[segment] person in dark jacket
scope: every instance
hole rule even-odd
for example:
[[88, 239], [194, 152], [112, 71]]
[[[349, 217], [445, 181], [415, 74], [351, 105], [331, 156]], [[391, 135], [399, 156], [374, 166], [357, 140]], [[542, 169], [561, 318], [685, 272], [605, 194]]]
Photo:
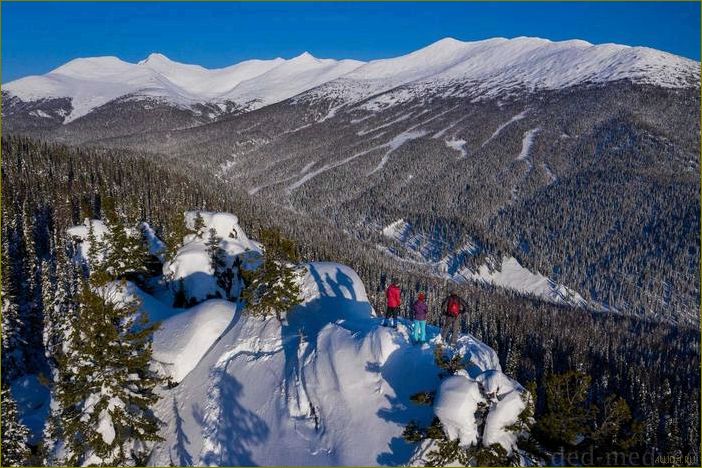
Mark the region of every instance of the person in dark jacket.
[[397, 319], [399, 310], [401, 303], [401, 289], [398, 287], [393, 280], [386, 290], [387, 307], [384, 320], [382, 324], [384, 326], [392, 326], [393, 328], [397, 328]]
[[413, 340], [417, 343], [426, 343], [426, 321], [428, 313], [428, 308], [425, 300], [426, 296], [423, 292], [419, 292], [417, 300], [413, 304], [411, 308], [414, 320], [413, 325]]
[[455, 291], [451, 291], [442, 303], [441, 308], [444, 312], [443, 323], [441, 334], [443, 341], [455, 345], [460, 332], [461, 316], [468, 308], [467, 304]]

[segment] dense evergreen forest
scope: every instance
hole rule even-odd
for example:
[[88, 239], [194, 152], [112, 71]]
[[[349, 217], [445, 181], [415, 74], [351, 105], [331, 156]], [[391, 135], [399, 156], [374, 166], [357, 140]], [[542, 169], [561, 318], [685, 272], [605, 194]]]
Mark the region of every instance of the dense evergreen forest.
[[[427, 291], [431, 323], [439, 321], [439, 305], [449, 288], [457, 289], [471, 307], [462, 327], [496, 350], [506, 373], [521, 382], [535, 382], [537, 420], [548, 413], [547, 383], [551, 377], [574, 371], [590, 376], [583, 405], [601, 409], [589, 413], [588, 425], [606, 425], [608, 397], [619, 396], [626, 401], [642, 431], [631, 451], [641, 454], [696, 454], [700, 445], [700, 384], [699, 327], [557, 305], [484, 284], [451, 284], [419, 266], [402, 263], [380, 252], [373, 243], [358, 239], [327, 222], [297, 215], [293, 210], [253, 199], [241, 188], [214, 179], [190, 167], [187, 171], [136, 151], [73, 148], [20, 137], [2, 137], [2, 333], [3, 441], [11, 436], [20, 439], [24, 433], [7, 387], [24, 374], [41, 374], [51, 386], [60, 360], [61, 323], [84, 298], [76, 284], [81, 273], [71, 264], [72, 243], [65, 230], [87, 218], [105, 218], [107, 200], [127, 224], [147, 220], [161, 239], [167, 240], [177, 228], [184, 210], [201, 209], [234, 212], [254, 239], [265, 228], [276, 228], [298, 244], [302, 259], [338, 261], [354, 268], [363, 280], [376, 310], [384, 308], [384, 290], [391, 278], [398, 280], [408, 304], [419, 290]], [[3, 445], [4, 460], [30, 464], [48, 463], [41, 444], [35, 444], [31, 454], [20, 449], [10, 454]], [[565, 451], [578, 452], [582, 447], [565, 447]]]

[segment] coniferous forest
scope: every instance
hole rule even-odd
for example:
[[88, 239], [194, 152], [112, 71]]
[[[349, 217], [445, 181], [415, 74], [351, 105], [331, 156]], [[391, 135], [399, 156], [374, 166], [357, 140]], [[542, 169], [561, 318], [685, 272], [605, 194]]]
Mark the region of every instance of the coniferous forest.
[[[182, 216], [187, 209], [234, 212], [247, 232], [283, 247], [290, 259], [335, 261], [349, 265], [360, 274], [376, 311], [384, 310], [385, 288], [393, 277], [412, 301], [419, 290], [427, 292], [430, 323], [439, 323], [439, 304], [450, 288], [457, 289], [471, 306], [461, 328], [495, 349], [506, 373], [528, 386], [533, 395], [535, 424], [528, 445], [549, 464], [671, 464], [658, 456], [698, 454], [700, 442], [700, 384], [699, 327], [660, 319], [621, 315], [548, 302], [482, 283], [452, 284], [422, 269], [378, 253], [376, 246], [326, 221], [262, 203], [232, 184], [206, 177], [193, 168], [166, 164], [138, 150], [77, 148], [18, 136], [2, 138], [2, 465], [91, 464], [90, 453], [107, 465], [144, 465], [147, 461], [149, 443], [158, 440], [159, 423], [152, 410], [159, 386], [170, 385], [149, 368], [151, 326], [136, 327], [135, 306], [117, 307], [94, 290], [109, 280], [129, 279], [148, 288], [148, 279], [160, 269], [159, 260], [149, 255], [140, 223], [147, 222], [171, 250], [182, 237]], [[89, 274], [74, 261], [76, 245], [66, 231], [87, 218], [104, 220], [111, 243], [124, 253], [113, 258], [105, 252], [104, 269]], [[21, 420], [9, 386], [24, 376], [35, 376], [50, 393], [52, 405], [42, 436], [32, 438]], [[114, 414], [116, 444], [108, 446], [96, 434], [103, 408]], [[79, 404], [96, 373], [104, 376], [101, 395], [89, 413]], [[56, 443], [70, 448], [71, 459], [51, 459]], [[418, 441], [432, 430], [412, 426], [405, 434]], [[697, 465], [697, 458], [682, 459], [681, 464]], [[500, 457], [483, 459], [486, 464], [503, 462]], [[629, 455], [620, 459], [607, 458], [623, 452]], [[130, 401], [124, 408], [114, 401]], [[400, 314], [410, 316], [406, 306]], [[97, 249], [87, 255], [102, 255]]]

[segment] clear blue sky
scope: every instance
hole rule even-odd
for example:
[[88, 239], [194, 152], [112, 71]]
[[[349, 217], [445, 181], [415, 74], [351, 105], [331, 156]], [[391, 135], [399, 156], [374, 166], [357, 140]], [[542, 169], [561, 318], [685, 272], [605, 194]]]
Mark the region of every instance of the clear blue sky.
[[200, 64], [209, 68], [225, 66], [250, 58], [292, 57], [304, 51], [323, 58], [351, 58], [365, 60], [401, 55], [448, 36], [463, 40], [477, 40], [493, 37], [537, 36], [553, 40], [582, 39], [595, 43], [611, 42], [652, 47], [700, 60], [700, 3], [692, 3], [321, 3], [10, 3], [2, 1], [2, 81], [6, 82], [27, 75], [45, 73], [73, 58], [114, 54], [125, 61], [137, 62], [152, 52], [160, 52], [177, 61]]

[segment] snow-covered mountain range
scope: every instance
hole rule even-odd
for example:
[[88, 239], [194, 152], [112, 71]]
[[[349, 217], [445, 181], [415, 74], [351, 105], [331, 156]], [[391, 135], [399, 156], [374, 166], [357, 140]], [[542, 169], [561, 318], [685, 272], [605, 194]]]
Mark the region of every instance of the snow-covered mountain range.
[[600, 83], [625, 79], [667, 87], [681, 87], [693, 85], [700, 74], [697, 62], [654, 49], [611, 44], [595, 45], [579, 40], [557, 42], [536, 38], [521, 37], [513, 39], [498, 38], [466, 43], [448, 37], [419, 50], [400, 57], [370, 61], [319, 59], [306, 52], [292, 59], [250, 60], [220, 69], [207, 69], [197, 65], [181, 64], [155, 52], [136, 64], [123, 61], [116, 57], [77, 58], [43, 75], [25, 77], [3, 85], [2, 90], [24, 102], [63, 98], [71, 99], [71, 108], [64, 121], [70, 122], [115, 99], [160, 98], [173, 105], [187, 107], [198, 103], [233, 104], [244, 109], [253, 109], [281, 101], [312, 89], [345, 102], [359, 100], [402, 85], [412, 84], [435, 87], [470, 83], [482, 94], [493, 95], [516, 89], [554, 89], [586, 83]]

